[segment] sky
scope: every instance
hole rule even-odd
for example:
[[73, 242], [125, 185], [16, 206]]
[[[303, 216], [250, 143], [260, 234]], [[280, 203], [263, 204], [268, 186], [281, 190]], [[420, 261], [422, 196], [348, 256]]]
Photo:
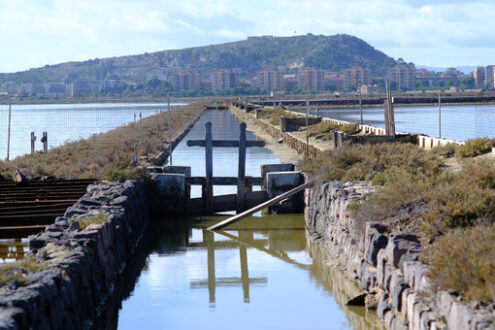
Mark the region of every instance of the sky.
[[444, 67], [466, 65], [486, 65], [495, 63], [495, 0], [466, 1], [452, 0], [220, 0], [0, 0], [0, 72], [15, 72], [57, 63], [92, 59], [198, 46], [242, 40], [250, 36], [266, 35], [285, 36], [301, 35], [309, 33], [326, 35], [349, 34], [360, 38], [390, 56], [420, 65], [436, 67]]

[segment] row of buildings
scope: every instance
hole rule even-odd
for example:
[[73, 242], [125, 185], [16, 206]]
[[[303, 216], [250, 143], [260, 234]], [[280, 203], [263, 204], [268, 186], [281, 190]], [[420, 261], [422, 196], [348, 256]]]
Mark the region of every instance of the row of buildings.
[[[176, 92], [184, 91], [205, 90], [215, 93], [222, 92], [238, 87], [243, 83], [268, 91], [274, 91], [299, 89], [304, 91], [343, 90], [353, 90], [362, 86], [368, 86], [370, 90], [376, 90], [372, 85], [371, 72], [369, 68], [354, 66], [339, 73], [329, 72], [316, 68], [301, 68], [295, 73], [288, 74], [283, 70], [267, 68], [254, 74], [247, 74], [242, 77], [240, 72], [235, 70], [221, 70], [213, 72], [207, 79], [200, 79], [199, 73], [189, 70], [177, 71], [171, 74], [156, 79], [169, 81], [171, 89]], [[137, 87], [137, 83], [130, 81], [121, 81], [117, 75], [100, 82], [82, 79], [76, 80], [70, 83], [47, 83], [35, 85], [29, 83], [17, 84], [12, 82], [4, 83], [0, 88], [0, 94], [16, 95], [14, 94], [32, 95], [40, 97], [84, 96], [102, 92], [111, 91], [123, 86]], [[421, 80], [422, 86], [441, 86], [449, 81], [458, 81], [464, 75], [454, 68], [450, 68], [443, 72], [439, 73], [423, 69], [417, 69], [413, 66], [404, 63], [393, 67], [389, 69], [385, 78], [393, 82], [396, 90], [410, 90], [416, 88], [417, 80]], [[494, 74], [495, 66], [488, 66], [475, 69], [473, 75], [477, 85], [488, 85], [494, 87]]]
[[473, 71], [473, 76], [475, 84], [478, 87], [485, 87], [490, 89], [494, 89], [495, 87], [495, 82], [494, 78], [495, 74], [495, 65], [487, 65], [489, 66], [484, 66], [475, 68]]

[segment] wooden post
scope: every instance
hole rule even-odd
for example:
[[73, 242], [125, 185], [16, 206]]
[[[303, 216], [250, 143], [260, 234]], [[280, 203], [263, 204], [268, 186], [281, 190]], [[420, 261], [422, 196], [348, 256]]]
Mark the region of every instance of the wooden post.
[[214, 239], [214, 235], [211, 231], [203, 230], [203, 240], [206, 241], [207, 249], [207, 255], [208, 275], [208, 279], [209, 303], [215, 303], [216, 280], [215, 269], [215, 260]]
[[168, 126], [169, 144], [169, 153], [170, 165], [173, 165], [172, 152], [172, 136], [171, 117], [171, 113], [170, 102], [170, 97], [168, 97], [168, 119]]
[[46, 153], [47, 153], [48, 149], [47, 134], [47, 132], [43, 132], [42, 135], [42, 137], [40, 141], [43, 143], [43, 152]]
[[441, 123], [442, 125], [441, 110], [441, 95], [439, 91], [438, 98], [439, 114], [439, 137], [441, 140], [442, 136], [442, 128]]
[[389, 101], [390, 89], [390, 85], [389, 81], [386, 81], [385, 84], [386, 94], [386, 98], [384, 106], [384, 113], [385, 119], [384, 117], [385, 125], [385, 133], [388, 137], [390, 133], [390, 129], [389, 120], [390, 120], [389, 115]]
[[212, 131], [212, 123], [207, 121], [206, 125], [205, 148], [205, 161], [206, 177], [205, 192], [206, 212], [209, 213], [212, 211], [213, 207], [212, 203], [213, 191], [213, 179], [212, 181], [213, 173], [213, 154]]
[[[249, 302], [250, 298], [250, 294], [249, 292], [250, 286], [248, 266], [247, 253], [247, 249], [245, 245], [239, 244], [240, 257], [241, 273], [241, 278], [243, 293], [244, 302]], [[239, 231], [239, 239], [246, 241], [249, 239], [252, 234], [245, 231]]]
[[30, 136], [31, 142], [31, 154], [33, 155], [35, 152], [35, 145], [36, 137], [34, 133], [35, 132], [31, 132]]
[[244, 199], [245, 177], [245, 173], [246, 151], [246, 123], [241, 123], [240, 126], [239, 150], [238, 171], [237, 196], [237, 204], [236, 209], [238, 214], [244, 210]]
[[11, 127], [11, 103], [9, 103], [9, 107], [8, 122], [8, 128], [7, 145], [7, 150], [6, 161], [8, 161], [9, 160], [10, 146]]
[[359, 100], [360, 116], [360, 122], [362, 126], [364, 122], [363, 120], [363, 116], [362, 101], [361, 88], [358, 88]]
[[309, 111], [310, 107], [309, 104], [309, 100], [307, 97], [306, 102], [306, 116], [305, 120], [306, 128], [306, 141], [305, 156], [308, 157], [309, 153], [309, 119], [308, 121], [309, 115]]

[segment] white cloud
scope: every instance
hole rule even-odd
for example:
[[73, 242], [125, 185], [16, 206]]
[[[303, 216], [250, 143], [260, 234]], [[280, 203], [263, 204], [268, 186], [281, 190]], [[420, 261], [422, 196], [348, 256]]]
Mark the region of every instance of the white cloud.
[[[495, 20], [495, 2], [487, 0], [470, 1], [450, 0], [429, 1], [423, 0], [304, 0], [300, 1], [286, 0], [152, 0], [93, 0], [77, 1], [55, 0], [42, 1], [30, 0], [0, 0], [0, 34], [2, 38], [2, 51], [0, 55], [0, 72], [25, 69], [50, 63], [99, 57], [150, 52], [173, 47], [178, 48], [244, 39], [249, 35], [264, 35], [268, 34], [286, 36], [310, 33], [327, 35], [341, 33], [351, 34], [361, 38], [377, 48], [396, 57], [422, 64], [426, 61], [438, 66], [447, 61], [463, 64], [468, 51], [473, 61], [482, 64], [489, 60], [489, 55], [495, 57], [493, 29]], [[438, 52], [448, 48], [449, 53]], [[474, 53], [472, 49], [485, 49]]]

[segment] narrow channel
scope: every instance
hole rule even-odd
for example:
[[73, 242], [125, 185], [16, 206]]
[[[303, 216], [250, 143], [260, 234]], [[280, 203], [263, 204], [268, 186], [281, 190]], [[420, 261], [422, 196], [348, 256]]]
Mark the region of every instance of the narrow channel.
[[[213, 233], [203, 228], [222, 218], [217, 216], [189, 219], [155, 219], [132, 262], [128, 266], [117, 286], [116, 295], [109, 303], [106, 312], [94, 323], [93, 328], [144, 329], [383, 329], [374, 312], [370, 312], [361, 307], [344, 306], [348, 300], [359, 293], [358, 284], [347, 276], [325, 252], [322, 248], [311, 243], [306, 236], [303, 215], [287, 215], [256, 216], [244, 220], [223, 231]], [[192, 166], [192, 175], [204, 175], [204, 149], [197, 147], [186, 147], [187, 139], [200, 139], [204, 137], [204, 124], [210, 120], [213, 125], [213, 139], [237, 139], [239, 135], [239, 122], [227, 111], [207, 111], [173, 152], [173, 165]], [[233, 148], [214, 149], [214, 175], [237, 176], [237, 151]], [[267, 148], [251, 148], [248, 152], [246, 165], [247, 175], [259, 176], [260, 164], [280, 163], [279, 159]], [[231, 193], [234, 188], [215, 187], [215, 194]], [[254, 134], [248, 133], [248, 139], [255, 139]], [[192, 191], [198, 196], [199, 191]]]

